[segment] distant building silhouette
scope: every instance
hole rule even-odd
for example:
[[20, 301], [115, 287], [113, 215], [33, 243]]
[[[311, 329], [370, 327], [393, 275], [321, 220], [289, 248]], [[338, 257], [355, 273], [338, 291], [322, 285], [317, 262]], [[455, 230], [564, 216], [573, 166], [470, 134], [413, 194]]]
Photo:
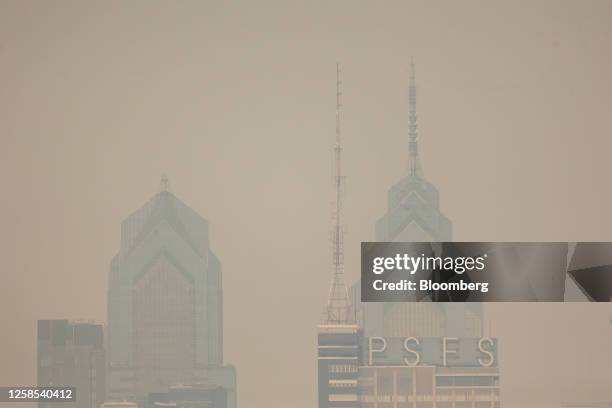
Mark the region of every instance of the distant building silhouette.
[[[452, 223], [439, 209], [439, 193], [436, 187], [425, 179], [418, 152], [418, 140], [416, 108], [417, 94], [414, 63], [410, 64], [409, 105], [408, 160], [406, 174], [390, 188], [387, 198], [387, 211], [376, 223], [376, 242], [443, 242], [452, 240]], [[366, 335], [439, 337], [444, 336], [474, 337], [482, 335], [482, 308], [479, 303], [463, 304], [456, 303], [447, 305], [440, 303], [423, 302], [403, 303], [361, 303], [361, 284], [359, 280], [351, 288], [351, 301], [355, 310], [356, 318]]]
[[[330, 400], [329, 406], [372, 408], [436, 408], [482, 407], [495, 408], [500, 407], [499, 377], [496, 340], [483, 336], [482, 306], [478, 303], [436, 303], [429, 301], [370, 303], [361, 303], [361, 281], [351, 287], [351, 300], [355, 313], [357, 345], [357, 376], [358, 398], [356, 402], [337, 405]], [[376, 222], [376, 240], [383, 242], [435, 242], [450, 241], [452, 236], [451, 222], [440, 212], [438, 190], [424, 178], [418, 156], [416, 116], [416, 89], [413, 63], [411, 66], [409, 97], [409, 130], [407, 174], [389, 190], [387, 212]], [[350, 341], [347, 335], [343, 341]]]
[[39, 320], [37, 328], [37, 380], [38, 386], [76, 386], [76, 402], [40, 402], [38, 407], [53, 408], [71, 407], [76, 408], [98, 408], [105, 399], [106, 379], [106, 358], [104, 346], [103, 326], [99, 324], [70, 322], [66, 320]]
[[225, 386], [228, 390], [229, 407], [235, 406], [235, 373], [233, 367], [223, 367], [222, 279], [220, 262], [210, 249], [207, 221], [183, 203], [168, 190], [168, 180], [163, 176], [160, 190], [152, 199], [121, 223], [121, 249], [111, 262], [108, 295], [109, 348], [109, 395], [111, 399], [124, 399], [144, 401], [150, 392], [163, 391], [174, 385], [201, 382]]
[[439, 191], [428, 181], [424, 178], [418, 153], [416, 102], [416, 84], [414, 63], [411, 63], [409, 93], [409, 121], [408, 160], [406, 173], [402, 179], [391, 187], [388, 193], [387, 212], [376, 222], [376, 241], [418, 242], [423, 241], [450, 241], [452, 233], [452, 225], [448, 218], [439, 211]]

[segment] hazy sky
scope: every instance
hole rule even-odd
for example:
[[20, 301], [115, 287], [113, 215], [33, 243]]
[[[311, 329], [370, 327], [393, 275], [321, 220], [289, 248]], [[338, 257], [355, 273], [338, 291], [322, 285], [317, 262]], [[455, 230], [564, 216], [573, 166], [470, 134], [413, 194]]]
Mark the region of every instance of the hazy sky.
[[[416, 58], [420, 150], [425, 176], [440, 189], [442, 211], [453, 221], [455, 240], [612, 240], [611, 202], [612, 100], [612, 2], [608, 1], [281, 2], [0, 1], [0, 170], [2, 177], [0, 253], [5, 261], [0, 288], [0, 385], [23, 385], [35, 383], [35, 320], [45, 318], [82, 318], [105, 322], [107, 277], [110, 259], [119, 250], [119, 222], [156, 193], [161, 173], [168, 173], [174, 194], [210, 221], [211, 245], [224, 267], [225, 361], [238, 367], [239, 404], [250, 407], [312, 407], [315, 403], [316, 331], [330, 279], [331, 152], [334, 130], [335, 62], [343, 67], [343, 125], [347, 181], [347, 272], [351, 282], [358, 276], [359, 242], [374, 239], [374, 221], [385, 212], [387, 189], [402, 176], [407, 160], [407, 71], [411, 55]], [[487, 311], [494, 335], [499, 336], [504, 406], [524, 406], [522, 400], [558, 402], [563, 399], [612, 399], [609, 383], [612, 373], [611, 305], [492, 305]]]

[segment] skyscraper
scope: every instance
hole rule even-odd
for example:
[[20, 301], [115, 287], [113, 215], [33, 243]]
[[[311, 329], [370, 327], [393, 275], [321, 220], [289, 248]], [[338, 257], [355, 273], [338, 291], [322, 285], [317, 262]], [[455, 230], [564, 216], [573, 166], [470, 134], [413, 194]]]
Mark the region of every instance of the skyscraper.
[[[499, 374], [497, 363], [497, 340], [483, 336], [482, 306], [478, 303], [436, 303], [429, 301], [374, 303], [360, 303], [360, 281], [351, 287], [351, 297], [360, 334], [358, 387], [360, 406], [364, 408], [395, 408], [401, 406], [416, 408], [437, 408], [481, 407], [496, 408], [500, 407]], [[414, 66], [411, 62], [409, 94], [408, 164], [406, 174], [389, 190], [387, 210], [376, 224], [376, 240], [384, 242], [435, 242], [450, 241], [452, 232], [451, 223], [440, 211], [438, 190], [424, 177], [418, 153], [416, 106], [416, 86]]]
[[102, 324], [70, 322], [66, 320], [39, 320], [37, 328], [37, 380], [38, 386], [76, 386], [76, 402], [40, 402], [39, 407], [51, 407], [98, 408], [105, 399], [106, 379], [106, 360], [103, 335], [103, 328]]
[[[440, 211], [438, 190], [424, 176], [418, 150], [417, 105], [417, 91], [414, 62], [411, 60], [408, 99], [408, 142], [406, 171], [402, 178], [390, 188], [387, 198], [387, 211], [375, 224], [376, 240], [382, 242], [437, 242], [452, 241], [452, 225], [448, 218]], [[356, 317], [366, 335], [405, 336], [423, 336], [427, 337], [450, 336], [480, 336], [482, 332], [482, 310], [480, 304], [446, 304], [426, 302], [361, 304], [360, 281], [351, 286], [351, 300], [355, 308]]]
[[431, 241], [435, 242], [450, 241], [452, 234], [452, 225], [446, 216], [439, 211], [439, 191], [429, 182], [424, 177], [418, 153], [418, 140], [416, 107], [417, 93], [414, 63], [411, 61], [409, 91], [408, 156], [406, 174], [389, 189], [387, 203], [387, 211], [376, 223], [376, 241], [423, 242]]
[[111, 398], [143, 401], [149, 392], [167, 390], [170, 386], [203, 382], [225, 386], [235, 393], [235, 374], [232, 367], [223, 367], [222, 290], [221, 264], [209, 247], [208, 222], [169, 191], [167, 178], [162, 177], [160, 190], [153, 198], [123, 221], [121, 227], [121, 246], [119, 252], [112, 260], [109, 278], [108, 305], [110, 369], [109, 392]]
[[[480, 304], [440, 303], [421, 301], [386, 303], [361, 303], [358, 283], [353, 287], [349, 298], [344, 281], [342, 210], [342, 171], [341, 161], [339, 68], [338, 68], [336, 122], [336, 145], [334, 149], [335, 175], [335, 210], [333, 228], [333, 271], [329, 294], [322, 324], [318, 326], [318, 404], [320, 408], [393, 408], [404, 406], [413, 408], [460, 407], [481, 407], [496, 408], [500, 407], [499, 374], [497, 363], [497, 340], [482, 336], [482, 314]], [[383, 241], [449, 241], [451, 236], [451, 224], [439, 210], [437, 190], [423, 176], [419, 161], [416, 128], [416, 87], [413, 67], [411, 65], [408, 166], [407, 173], [389, 192], [388, 212], [377, 222], [377, 239]]]

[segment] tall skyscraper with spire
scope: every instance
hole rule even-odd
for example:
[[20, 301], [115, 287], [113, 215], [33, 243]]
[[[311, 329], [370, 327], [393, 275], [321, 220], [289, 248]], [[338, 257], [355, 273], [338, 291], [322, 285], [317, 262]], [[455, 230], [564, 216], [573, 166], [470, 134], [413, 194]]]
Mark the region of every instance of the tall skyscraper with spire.
[[400, 181], [393, 185], [388, 193], [387, 212], [376, 222], [376, 241], [432, 241], [439, 242], [451, 240], [452, 232], [451, 223], [445, 215], [440, 212], [438, 190], [429, 182], [424, 177], [420, 162], [418, 146], [417, 109], [417, 92], [414, 62], [411, 60], [410, 71], [410, 78], [408, 94], [408, 154], [407, 171]]
[[[353, 286], [349, 300], [344, 297], [345, 289], [342, 265], [341, 214], [341, 206], [337, 201], [334, 228], [334, 268], [331, 288], [323, 323], [318, 329], [318, 380], [320, 408], [352, 407], [373, 408], [406, 406], [416, 408], [499, 407], [499, 372], [497, 366], [497, 342], [493, 339], [482, 336], [482, 316], [480, 303], [438, 303], [427, 301], [377, 303], [361, 303], [359, 282]], [[414, 66], [411, 62], [409, 96], [407, 167], [402, 179], [389, 189], [387, 210], [376, 226], [376, 237], [378, 241], [435, 242], [451, 241], [451, 223], [439, 210], [438, 190], [424, 178], [419, 158], [416, 107], [417, 94]], [[334, 153], [336, 168], [335, 189], [338, 200], [342, 184], [340, 161], [341, 144], [338, 131], [336, 147]], [[453, 344], [453, 359], [447, 360], [445, 356], [447, 344]], [[349, 317], [337, 311], [354, 311], [354, 317]], [[339, 121], [339, 98], [337, 104], [337, 120]]]
[[[409, 75], [408, 100], [408, 128], [407, 163], [406, 171], [402, 178], [390, 188], [387, 198], [387, 209], [384, 215], [377, 221], [375, 226], [376, 240], [380, 242], [443, 242], [452, 240], [452, 225], [448, 218], [440, 211], [438, 189], [424, 177], [419, 154], [417, 116], [417, 88], [414, 61], [411, 59]], [[440, 337], [445, 335], [454, 336], [479, 336], [482, 332], [482, 311], [480, 303], [473, 303], [469, 305], [433, 303], [427, 301], [407, 303], [376, 303], [364, 304], [360, 303], [360, 281], [351, 287], [351, 299], [355, 307], [357, 319], [367, 335]]]
[[340, 68], [337, 63], [336, 70], [336, 135], [333, 153], [334, 157], [334, 207], [332, 237], [332, 260], [333, 264], [332, 279], [322, 324], [318, 326], [318, 386], [319, 408], [352, 408], [358, 406], [358, 378], [359, 338], [358, 327], [355, 321], [344, 276], [344, 263], [343, 240], [344, 236], [342, 212], [342, 200], [344, 180], [342, 173], [342, 155], [340, 110], [341, 106], [341, 91]]
[[225, 387], [228, 391], [231, 407], [235, 402], [235, 375], [233, 367], [223, 367], [222, 276], [220, 262], [210, 248], [207, 221], [177, 198], [170, 190], [167, 177], [162, 176], [159, 193], [121, 223], [121, 248], [111, 263], [108, 294], [109, 354], [109, 398], [143, 401], [148, 393], [167, 390], [171, 386], [180, 384], [208, 383]]

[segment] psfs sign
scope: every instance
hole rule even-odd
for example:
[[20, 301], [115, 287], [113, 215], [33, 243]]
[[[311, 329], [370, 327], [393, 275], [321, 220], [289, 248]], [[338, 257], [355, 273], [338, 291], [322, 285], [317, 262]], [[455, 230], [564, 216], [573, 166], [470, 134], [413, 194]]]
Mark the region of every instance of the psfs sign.
[[419, 365], [449, 367], [497, 367], [497, 340], [488, 337], [476, 338], [462, 338], [450, 337], [428, 338], [404, 337], [365, 337], [361, 348], [363, 365], [376, 366], [391, 366], [396, 365], [419, 366]]

